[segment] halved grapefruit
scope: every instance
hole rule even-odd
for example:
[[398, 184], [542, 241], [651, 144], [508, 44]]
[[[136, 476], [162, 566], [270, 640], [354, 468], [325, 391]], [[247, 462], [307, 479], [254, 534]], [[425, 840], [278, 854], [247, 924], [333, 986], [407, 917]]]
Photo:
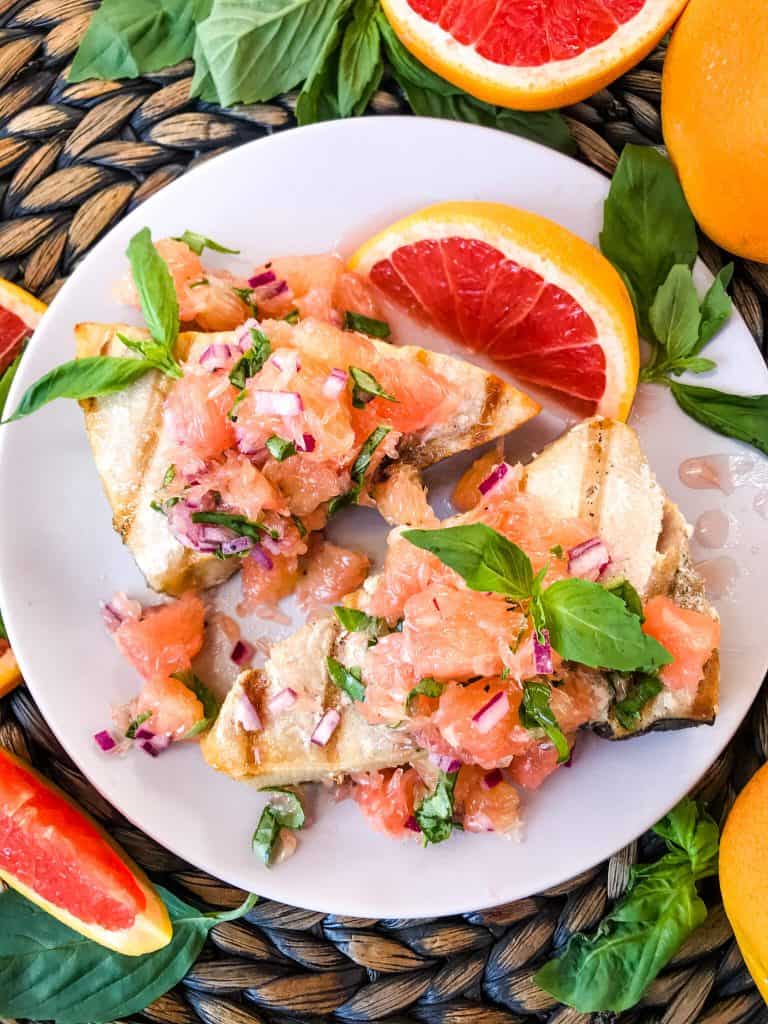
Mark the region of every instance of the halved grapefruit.
[[685, 7], [687, 0], [381, 0], [385, 14], [403, 44], [429, 68], [463, 90], [483, 100], [516, 109], [542, 110], [583, 100], [634, 66], [655, 46]]
[[96, 942], [125, 955], [138, 956], [166, 946], [172, 937], [172, 928], [166, 907], [143, 873], [91, 818], [78, 808], [66, 795], [27, 764], [0, 749], [0, 876], [6, 883], [66, 925]]
[[395, 223], [365, 243], [352, 258], [350, 266], [376, 286], [383, 304], [396, 307], [418, 323], [428, 325], [474, 350], [487, 355], [516, 377], [555, 390], [586, 403], [598, 414], [619, 419], [628, 415], [637, 385], [639, 353], [633, 306], [622, 280], [607, 260], [592, 246], [555, 223], [533, 213], [494, 203], [454, 202], [432, 206]]

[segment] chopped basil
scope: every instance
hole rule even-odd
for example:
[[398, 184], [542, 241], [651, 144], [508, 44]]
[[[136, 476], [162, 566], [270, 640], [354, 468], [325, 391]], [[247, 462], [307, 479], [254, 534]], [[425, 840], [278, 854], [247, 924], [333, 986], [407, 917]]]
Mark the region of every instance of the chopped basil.
[[282, 319], [290, 324], [295, 325], [299, 320], [299, 309], [293, 309]]
[[362, 408], [376, 397], [380, 397], [393, 402], [399, 401], [393, 395], [385, 391], [373, 375], [358, 367], [350, 366], [349, 373], [353, 382], [352, 405], [356, 408]]
[[252, 347], [245, 352], [232, 369], [229, 375], [229, 380], [237, 389], [242, 391], [246, 386], [246, 381], [260, 371], [272, 351], [269, 339], [258, 328], [250, 328], [249, 330], [252, 340]]
[[390, 337], [391, 331], [389, 324], [384, 321], [372, 318], [350, 311], [346, 311], [344, 318], [344, 329], [350, 331], [354, 331], [365, 334], [371, 337], [383, 339]]
[[252, 288], [246, 287], [242, 288], [233, 286], [232, 290], [243, 303], [248, 307], [251, 314], [254, 318], [257, 316], [258, 310], [256, 305], [253, 301], [252, 292]]
[[641, 713], [650, 700], [659, 694], [663, 687], [658, 675], [646, 673], [637, 673], [633, 678], [628, 688], [626, 696], [614, 706], [614, 711], [617, 719], [624, 728], [631, 731], [635, 729]]
[[556, 748], [558, 756], [558, 764], [567, 761], [570, 755], [570, 747], [550, 706], [551, 687], [547, 684], [536, 682], [525, 682], [523, 689], [523, 699], [519, 712], [520, 721], [524, 728], [531, 730], [538, 728], [542, 728]]
[[342, 606], [335, 606], [333, 610], [342, 627], [349, 632], [365, 632], [369, 638], [369, 644], [373, 645], [379, 637], [389, 632], [388, 626], [385, 619], [369, 615], [359, 610]]
[[300, 518], [296, 514], [291, 514], [291, 518], [298, 531], [301, 538], [306, 537], [308, 532], [306, 527]]
[[347, 668], [334, 658], [328, 657], [326, 661], [327, 670], [331, 681], [354, 701], [364, 701], [366, 689], [362, 681], [361, 670], [357, 667]]
[[155, 499], [150, 501], [149, 506], [151, 509], [161, 514], [166, 515], [166, 511], [163, 505]]
[[359, 489], [354, 489], [337, 496], [330, 500], [327, 507], [327, 513], [329, 519], [338, 511], [343, 508], [355, 503], [359, 494]]
[[371, 462], [374, 453], [377, 448], [390, 431], [390, 427], [379, 426], [371, 433], [364, 443], [352, 467], [351, 475], [353, 479], [361, 485]]
[[294, 443], [277, 435], [272, 435], [266, 442], [266, 447], [270, 453], [278, 462], [282, 462], [287, 458], [296, 454], [296, 448]]
[[141, 713], [128, 724], [125, 733], [125, 737], [129, 739], [134, 739], [137, 731], [142, 724], [150, 718], [154, 714], [150, 709]]
[[267, 867], [271, 864], [277, 839], [282, 828], [297, 830], [303, 828], [305, 821], [305, 812], [299, 797], [291, 790], [275, 787], [264, 791], [279, 793], [278, 802], [270, 802], [264, 808], [252, 838], [252, 850], [261, 857]]
[[163, 488], [167, 488], [172, 482], [175, 478], [176, 474], [176, 469], [175, 464], [171, 464], [167, 469], [164, 475], [162, 484]]
[[192, 289], [208, 285], [210, 281], [206, 278], [201, 278], [200, 280], [190, 283], [188, 287]]
[[238, 254], [241, 250], [228, 248], [203, 235], [187, 230], [186, 229], [182, 236], [174, 236], [174, 240], [180, 241], [186, 244], [192, 251], [198, 255], [202, 253], [203, 249], [207, 248], [217, 252], [229, 254]]
[[550, 548], [550, 553], [558, 558], [563, 558], [564, 554], [562, 545], [558, 544]]
[[236, 411], [239, 405], [244, 401], [247, 396], [247, 392], [244, 387], [237, 395], [226, 417], [233, 422], [237, 421]]
[[182, 739], [190, 739], [209, 728], [213, 723], [218, 715], [221, 705], [219, 700], [216, 696], [208, 687], [192, 670], [173, 672], [171, 677], [183, 683], [197, 698], [202, 704], [204, 717], [183, 734]]
[[409, 692], [406, 702], [406, 708], [410, 710], [412, 700], [419, 695], [423, 695], [432, 698], [437, 698], [441, 696], [446, 684], [439, 682], [432, 677], [425, 677], [420, 680], [414, 688]]
[[274, 539], [278, 539], [278, 535], [261, 524], [248, 520], [245, 516], [233, 513], [200, 511], [192, 513], [192, 521], [196, 523], [225, 526], [240, 536], [245, 536], [258, 541], [263, 533], [268, 533]]
[[509, 678], [510, 674], [510, 670], [508, 666], [504, 666], [501, 671], [500, 676], [501, 680], [505, 680]]
[[438, 843], [448, 839], [454, 826], [453, 820], [454, 804], [454, 791], [458, 772], [446, 773], [441, 771], [434, 792], [424, 799], [414, 813], [417, 822], [423, 834], [425, 843]]

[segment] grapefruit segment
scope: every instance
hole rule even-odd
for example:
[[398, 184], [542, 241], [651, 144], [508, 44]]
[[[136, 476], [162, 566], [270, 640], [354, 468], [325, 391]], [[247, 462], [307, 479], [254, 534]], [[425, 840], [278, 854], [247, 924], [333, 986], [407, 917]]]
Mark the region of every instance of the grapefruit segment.
[[383, 0], [384, 12], [401, 41], [420, 61], [455, 85], [485, 101], [519, 109], [542, 110], [583, 100], [640, 61], [658, 42], [683, 9], [687, 0]]
[[390, 226], [362, 246], [351, 260], [351, 267], [372, 283], [384, 302], [420, 325], [428, 325], [490, 359], [515, 376], [593, 405], [596, 413], [625, 420], [636, 389], [639, 355], [634, 315], [630, 299], [618, 274], [597, 250], [562, 227], [535, 214], [498, 204], [455, 202], [427, 208]]
[[0, 750], [0, 876], [6, 883], [66, 925], [94, 941], [126, 955], [141, 955], [161, 948], [169, 943], [173, 930], [165, 906], [141, 870], [108, 838], [105, 832], [58, 789], [29, 766], [7, 752]]

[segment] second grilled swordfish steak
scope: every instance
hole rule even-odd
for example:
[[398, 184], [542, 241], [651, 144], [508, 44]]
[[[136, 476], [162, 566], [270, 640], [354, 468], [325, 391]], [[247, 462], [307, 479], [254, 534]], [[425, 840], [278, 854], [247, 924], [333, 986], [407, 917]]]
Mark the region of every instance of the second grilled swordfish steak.
[[[296, 550], [305, 533], [324, 526], [329, 501], [355, 483], [356, 458], [365, 452], [365, 443], [381, 425], [389, 431], [362, 472], [366, 491], [384, 459], [399, 459], [420, 468], [508, 433], [537, 414], [539, 405], [502, 379], [462, 360], [412, 346], [394, 346], [317, 321], [304, 320], [295, 326], [269, 321], [260, 325], [274, 350], [262, 369], [245, 382], [244, 400], [233, 410], [238, 393], [227, 377], [242, 351], [242, 332], [181, 333], [175, 352], [186, 374], [180, 382], [152, 371], [121, 393], [82, 402], [92, 452], [113, 512], [114, 524], [152, 589], [175, 595], [222, 582], [237, 570], [241, 560], [190, 547], [169, 526], [172, 517], [158, 514], [158, 504], [172, 493], [178, 501], [184, 477], [200, 489], [214, 468], [216, 495], [238, 479], [232, 467], [244, 469], [239, 488], [250, 507], [258, 498], [280, 532], [293, 531], [288, 541]], [[124, 325], [83, 323], [76, 328], [77, 356], [131, 355], [117, 335], [141, 339], [146, 333]], [[367, 391], [356, 401], [350, 367], [373, 374], [373, 384], [362, 376], [363, 387], [386, 386], [389, 399]], [[273, 459], [264, 446], [271, 433], [295, 446], [297, 455]], [[292, 400], [304, 408], [294, 415], [281, 415], [278, 402]], [[171, 466], [176, 479], [164, 491]], [[290, 524], [300, 517], [301, 537]], [[224, 492], [225, 506], [238, 505]], [[257, 398], [267, 410], [260, 419]]]
[[[411, 733], [397, 727], [399, 714], [406, 716], [409, 664], [394, 662], [386, 698], [403, 705], [387, 718], [367, 709], [371, 686], [362, 702], [353, 701], [329, 679], [325, 661], [330, 656], [348, 667], [361, 665], [374, 652], [401, 641], [396, 631], [369, 649], [366, 634], [346, 631], [334, 615], [313, 621], [273, 648], [265, 669], [242, 672], [202, 745], [204, 756], [214, 768], [260, 787], [338, 778], [345, 775], [413, 762], [424, 753]], [[664, 495], [630, 427], [616, 421], [594, 418], [575, 427], [523, 467], [507, 474], [517, 491], [512, 513], [506, 512], [507, 533], [515, 541], [527, 515], [527, 537], [549, 546], [549, 532], [540, 530], [543, 521], [561, 525], [578, 524], [578, 537], [598, 537], [611, 556], [600, 583], [626, 579], [634, 586], [648, 613], [658, 619], [659, 609], [712, 626], [711, 635], [716, 635], [717, 617], [689, 558], [687, 526], [677, 506]], [[590, 711], [573, 720], [607, 738], [620, 739], [652, 729], [676, 728], [715, 721], [718, 703], [719, 666], [717, 649], [709, 648], [703, 666], [681, 686], [678, 673], [639, 709], [631, 722], [617, 712], [633, 685], [633, 676], [574, 667], [575, 691]], [[385, 619], [395, 628], [399, 604], [410, 595], [404, 626], [406, 640], [424, 582], [417, 578], [425, 562], [404, 563], [398, 574], [393, 555], [415, 550], [393, 530], [384, 570], [344, 603]], [[444, 522], [443, 526], [474, 522], [500, 523], [497, 507], [489, 494], [474, 510]], [[443, 633], [446, 644], [454, 635], [457, 679], [474, 678], [475, 671], [457, 662], [470, 656], [470, 629]], [[329, 711], [339, 714], [339, 726], [324, 746], [310, 741], [314, 728]], [[243, 700], [258, 710], [262, 728], [249, 732], [241, 725]], [[513, 661], [507, 676], [526, 678], [525, 660]], [[290, 710], [274, 713], [287, 689], [295, 698]], [[477, 676], [498, 672], [498, 668], [477, 668]], [[491, 650], [496, 637], [487, 635], [486, 649]], [[568, 690], [568, 663], [563, 663], [564, 674]], [[381, 687], [375, 696], [381, 707]]]

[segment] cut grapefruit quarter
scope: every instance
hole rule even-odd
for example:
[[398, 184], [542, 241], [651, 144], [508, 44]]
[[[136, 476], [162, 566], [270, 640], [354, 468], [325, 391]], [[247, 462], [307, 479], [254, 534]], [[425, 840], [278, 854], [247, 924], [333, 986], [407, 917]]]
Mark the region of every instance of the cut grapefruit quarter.
[[428, 207], [391, 225], [362, 245], [350, 260], [350, 267], [369, 279], [384, 300], [412, 319], [488, 357], [518, 379], [549, 388], [585, 403], [591, 412], [623, 420], [627, 418], [637, 385], [639, 350], [632, 302], [619, 275], [598, 250], [556, 223], [538, 215], [501, 204], [473, 202], [451, 202]]
[[641, 60], [655, 46], [683, 10], [687, 0], [381, 0], [386, 16], [403, 44], [430, 69], [479, 99], [517, 109], [540, 110], [578, 102], [610, 83]]
[[67, 926], [99, 944], [126, 955], [137, 956], [165, 947], [172, 937], [172, 927], [166, 907], [145, 875], [88, 815], [77, 807], [66, 795], [26, 763], [0, 749], [0, 879]]

